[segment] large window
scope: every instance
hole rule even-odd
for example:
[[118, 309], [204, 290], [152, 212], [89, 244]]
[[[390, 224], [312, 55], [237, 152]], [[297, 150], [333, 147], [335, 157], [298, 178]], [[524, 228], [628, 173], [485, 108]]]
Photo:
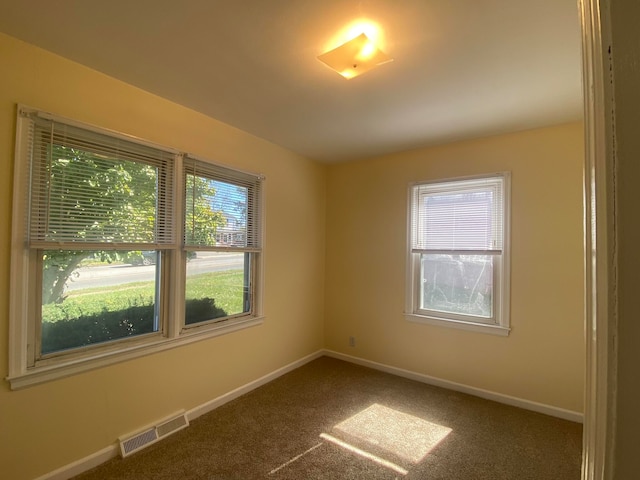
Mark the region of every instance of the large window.
[[507, 173], [486, 177], [416, 184], [411, 187], [409, 200], [410, 216], [410, 246], [408, 258], [409, 284], [407, 298], [407, 313], [412, 320], [504, 334], [508, 332], [509, 298], [508, 215], [509, 177]]
[[10, 377], [15, 388], [84, 368], [153, 350], [255, 324], [260, 318], [259, 288], [261, 243], [260, 217], [261, 177], [212, 164], [179, 152], [47, 115], [27, 108], [19, 108], [16, 153], [13, 230]]

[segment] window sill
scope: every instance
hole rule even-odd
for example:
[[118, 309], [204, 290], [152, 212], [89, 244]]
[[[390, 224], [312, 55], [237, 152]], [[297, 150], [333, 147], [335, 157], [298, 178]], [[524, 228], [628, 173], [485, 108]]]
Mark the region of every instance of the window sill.
[[160, 352], [199, 341], [211, 338], [254, 326], [264, 323], [264, 316], [257, 316], [223, 325], [217, 325], [213, 328], [203, 329], [196, 331], [186, 332], [175, 338], [155, 338], [136, 344], [129, 344], [116, 350], [93, 352], [85, 356], [72, 358], [61, 358], [58, 362], [43, 366], [32, 368], [23, 373], [8, 376], [6, 379], [10, 384], [12, 390], [17, 390], [84, 372], [125, 361]]
[[405, 318], [411, 322], [432, 325], [441, 327], [458, 329], [481, 333], [502, 336], [508, 336], [510, 331], [509, 327], [471, 322], [467, 322], [458, 320], [452, 320], [432, 317], [410, 313], [405, 313]]

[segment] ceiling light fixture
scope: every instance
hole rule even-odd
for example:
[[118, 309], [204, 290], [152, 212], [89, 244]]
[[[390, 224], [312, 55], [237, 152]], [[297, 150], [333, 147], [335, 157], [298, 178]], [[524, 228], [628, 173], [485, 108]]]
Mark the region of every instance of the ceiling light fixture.
[[381, 50], [363, 33], [334, 49], [319, 56], [318, 59], [327, 65], [345, 78], [350, 79], [366, 72], [378, 66], [393, 60]]

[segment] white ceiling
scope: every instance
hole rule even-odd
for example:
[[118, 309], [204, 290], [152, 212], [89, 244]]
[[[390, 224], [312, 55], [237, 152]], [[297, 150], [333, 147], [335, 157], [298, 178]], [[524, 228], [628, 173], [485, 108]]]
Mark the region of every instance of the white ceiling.
[[[580, 34], [577, 0], [91, 0], [1, 0], [0, 5], [0, 31], [36, 45], [188, 107], [311, 158], [326, 162], [351, 160], [440, 143], [574, 121], [582, 117]], [[395, 60], [352, 80], [345, 80], [316, 59], [318, 55], [335, 46], [337, 35], [356, 19], [367, 19], [381, 26], [380, 45]]]

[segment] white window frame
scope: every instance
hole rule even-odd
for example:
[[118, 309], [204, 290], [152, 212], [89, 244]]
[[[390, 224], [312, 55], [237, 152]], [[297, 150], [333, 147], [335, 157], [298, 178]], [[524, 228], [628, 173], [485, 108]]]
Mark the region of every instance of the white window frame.
[[[263, 303], [264, 275], [263, 269], [264, 207], [264, 177], [207, 162], [214, 169], [255, 177], [257, 186], [256, 206], [258, 248], [251, 248], [251, 310], [248, 314], [235, 315], [185, 328], [184, 321], [184, 295], [186, 268], [183, 225], [184, 189], [183, 159], [189, 156], [176, 150], [133, 137], [19, 105], [17, 117], [12, 220], [10, 317], [9, 322], [9, 374], [7, 379], [14, 390], [146, 355], [257, 325], [264, 322]], [[164, 271], [160, 287], [163, 299], [160, 306], [162, 318], [160, 331], [70, 350], [35, 361], [33, 351], [36, 344], [36, 302], [39, 273], [38, 264], [27, 240], [29, 205], [30, 140], [29, 136], [30, 118], [35, 115], [60, 123], [172, 153], [174, 160], [173, 177], [173, 241], [157, 246]]]
[[[507, 336], [510, 331], [510, 198], [510, 172], [501, 172], [492, 174], [444, 179], [412, 183], [408, 188], [407, 215], [408, 232], [407, 237], [407, 268], [405, 310], [405, 318], [412, 322], [503, 336]], [[503, 246], [500, 254], [493, 254], [493, 315], [491, 319], [481, 318], [470, 315], [424, 310], [420, 308], [420, 290], [421, 286], [420, 269], [421, 253], [415, 252], [412, 239], [414, 223], [418, 220], [414, 219], [414, 190], [422, 186], [431, 186], [436, 187], [440, 184], [448, 184], [460, 182], [462, 191], [464, 182], [486, 179], [501, 179], [503, 187], [503, 228], [502, 237]], [[461, 249], [450, 253], [464, 253]]]

